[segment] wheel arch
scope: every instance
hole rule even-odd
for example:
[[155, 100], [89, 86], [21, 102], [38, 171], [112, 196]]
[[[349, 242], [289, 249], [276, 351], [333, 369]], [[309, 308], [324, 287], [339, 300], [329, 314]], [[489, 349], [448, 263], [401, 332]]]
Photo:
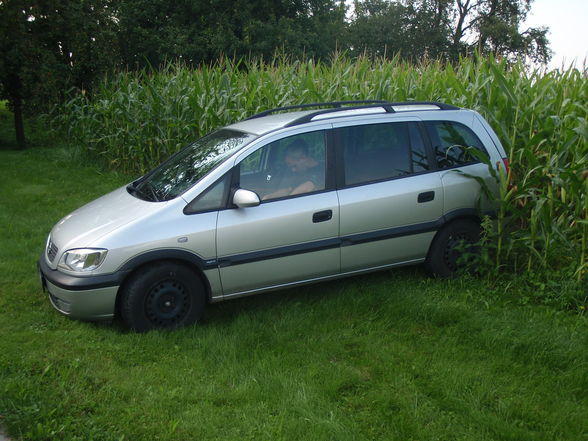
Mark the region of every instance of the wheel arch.
[[162, 262], [172, 262], [184, 265], [194, 271], [197, 275], [204, 288], [207, 304], [211, 299], [211, 288], [210, 283], [204, 272], [205, 269], [210, 269], [216, 267], [216, 260], [212, 261], [205, 261], [198, 256], [190, 252], [182, 250], [165, 249], [151, 251], [134, 257], [123, 265], [119, 272], [124, 275], [121, 281], [116, 297], [115, 310], [115, 314], [119, 313], [121, 294], [123, 292], [125, 285], [132, 276], [146, 266]]
[[464, 208], [451, 211], [445, 214], [442, 218], [442, 223], [438, 231], [446, 227], [447, 225], [460, 219], [469, 219], [479, 223], [481, 223], [482, 219], [485, 214], [492, 216], [492, 213], [482, 213], [478, 210], [473, 208]]

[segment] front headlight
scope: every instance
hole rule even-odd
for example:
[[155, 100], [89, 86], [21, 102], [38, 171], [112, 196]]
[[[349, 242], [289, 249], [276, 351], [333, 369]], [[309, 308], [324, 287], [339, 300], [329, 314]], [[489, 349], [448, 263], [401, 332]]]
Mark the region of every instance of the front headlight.
[[77, 272], [86, 272], [91, 271], [99, 267], [99, 266], [103, 261], [107, 253], [107, 249], [74, 249], [65, 252], [61, 258], [58, 266], [64, 269]]

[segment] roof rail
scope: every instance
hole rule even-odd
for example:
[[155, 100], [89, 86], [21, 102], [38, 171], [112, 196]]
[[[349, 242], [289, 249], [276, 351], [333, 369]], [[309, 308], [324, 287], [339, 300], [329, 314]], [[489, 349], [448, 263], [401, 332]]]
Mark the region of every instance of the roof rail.
[[293, 105], [282, 107], [275, 108], [261, 112], [245, 119], [248, 120], [262, 117], [281, 111], [299, 109], [304, 109], [316, 107], [329, 107], [339, 109], [344, 105], [361, 105], [374, 104], [376, 108], [388, 102], [384, 100], [363, 100], [359, 101], [341, 101], [325, 102]]
[[278, 112], [288, 110], [313, 108], [314, 107], [330, 107], [330, 108], [319, 110], [303, 116], [292, 121], [285, 126], [289, 127], [309, 122], [318, 115], [350, 110], [356, 110], [374, 108], [383, 108], [386, 113], [395, 113], [397, 110], [393, 107], [429, 105], [435, 106], [440, 110], [459, 110], [459, 107], [439, 102], [431, 101], [418, 101], [390, 102], [382, 100], [365, 100], [361, 101], [341, 101], [314, 103], [287, 106], [271, 109], [254, 115], [246, 119], [247, 120], [263, 117]]
[[460, 110], [459, 107], [440, 102], [434, 101], [407, 101], [403, 102], [390, 102], [386, 104], [393, 106], [409, 106], [428, 105], [437, 106], [441, 110]]
[[[406, 102], [385, 102], [360, 106], [350, 106], [343, 109], [339, 108], [323, 109], [303, 116], [292, 121], [285, 126], [289, 127], [298, 125], [312, 121], [316, 116], [350, 110], [357, 110], [381, 107], [386, 113], [395, 113], [401, 109], [394, 109], [403, 106], [411, 107], [416, 106], [434, 106], [441, 110], [459, 110], [459, 107], [454, 106], [439, 102], [425, 101], [408, 101]], [[343, 116], [350, 116], [347, 114]]]

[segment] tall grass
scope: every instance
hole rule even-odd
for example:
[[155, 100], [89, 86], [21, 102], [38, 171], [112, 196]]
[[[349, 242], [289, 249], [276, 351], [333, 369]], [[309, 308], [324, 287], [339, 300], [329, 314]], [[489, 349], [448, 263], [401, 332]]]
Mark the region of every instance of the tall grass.
[[107, 161], [111, 166], [132, 172], [142, 173], [189, 142], [216, 128], [269, 108], [292, 104], [334, 100], [381, 99], [394, 101], [415, 100], [435, 100], [478, 110], [496, 130], [509, 155], [511, 167], [510, 186], [502, 182], [502, 208], [498, 230], [492, 233], [497, 239], [491, 266], [496, 273], [506, 266], [518, 272], [534, 273], [539, 293], [547, 297], [560, 295], [562, 283], [571, 285], [577, 299], [588, 295], [584, 284], [588, 278], [588, 84], [586, 72], [575, 69], [547, 72], [529, 69], [522, 64], [508, 65], [493, 59], [463, 60], [456, 66], [431, 61], [415, 66], [395, 60], [350, 59], [336, 54], [329, 63], [291, 61], [280, 57], [269, 63], [253, 60], [237, 62], [224, 58], [213, 65], [191, 70], [173, 63], [160, 71], [123, 72], [104, 80], [92, 96], [76, 95], [52, 114], [52, 122], [76, 144]]

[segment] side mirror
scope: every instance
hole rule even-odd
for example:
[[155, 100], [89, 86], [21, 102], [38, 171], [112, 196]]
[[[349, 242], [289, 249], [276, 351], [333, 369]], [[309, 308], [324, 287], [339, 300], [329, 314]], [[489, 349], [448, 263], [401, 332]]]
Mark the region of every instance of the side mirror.
[[236, 206], [240, 208], [252, 207], [259, 206], [260, 202], [259, 196], [255, 192], [248, 190], [242, 189], [238, 189], [235, 193], [233, 197], [233, 202]]

